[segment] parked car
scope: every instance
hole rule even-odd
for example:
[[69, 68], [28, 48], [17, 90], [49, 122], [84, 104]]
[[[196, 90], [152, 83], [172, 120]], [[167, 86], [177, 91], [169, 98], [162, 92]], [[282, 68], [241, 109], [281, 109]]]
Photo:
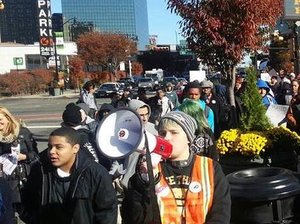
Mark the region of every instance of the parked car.
[[105, 82], [107, 83], [103, 83], [96, 91], [95, 94], [96, 98], [107, 97], [113, 92], [120, 92], [122, 91], [120, 83], [114, 82]]
[[178, 82], [182, 82], [183, 85], [185, 85], [189, 82], [184, 78], [177, 78]]
[[155, 90], [155, 81], [151, 78], [140, 78], [139, 80], [138, 87], [140, 88], [144, 88], [148, 90]]
[[130, 78], [119, 78], [121, 79], [117, 82], [122, 83], [124, 83], [126, 87], [127, 86], [130, 86], [135, 87], [136, 85], [134, 79], [129, 77]]
[[164, 86], [169, 82], [170, 82], [174, 85], [172, 86], [176, 86], [178, 82], [178, 79], [174, 76], [172, 77], [164, 77], [162, 83], [163, 87]]

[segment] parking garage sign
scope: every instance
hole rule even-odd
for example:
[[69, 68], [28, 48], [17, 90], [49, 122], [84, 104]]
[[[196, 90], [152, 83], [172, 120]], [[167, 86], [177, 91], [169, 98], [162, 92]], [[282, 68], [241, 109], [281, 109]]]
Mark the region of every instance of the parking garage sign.
[[50, 0], [39, 0], [37, 1], [38, 7], [38, 19], [39, 25], [38, 23], [39, 28], [39, 32], [40, 38], [39, 36], [40, 51], [40, 55], [45, 57], [48, 58], [54, 55], [53, 41], [52, 34], [52, 29], [51, 8], [51, 4]]

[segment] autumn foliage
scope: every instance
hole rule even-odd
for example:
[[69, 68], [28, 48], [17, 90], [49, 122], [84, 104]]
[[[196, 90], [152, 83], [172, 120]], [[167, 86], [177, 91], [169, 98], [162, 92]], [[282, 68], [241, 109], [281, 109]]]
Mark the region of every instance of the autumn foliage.
[[78, 54], [83, 61], [84, 59], [85, 65], [99, 65], [103, 67], [103, 70], [108, 70], [108, 68], [116, 69], [121, 61], [126, 61], [129, 56], [136, 54], [137, 50], [135, 42], [129, 39], [125, 36], [120, 34], [116, 34], [95, 32], [89, 32], [81, 35], [77, 41], [78, 49]]
[[236, 66], [241, 60], [245, 52], [254, 49], [261, 48], [262, 37], [260, 31], [262, 27], [272, 27], [282, 12], [283, 8], [283, 1], [281, 0], [189, 0], [168, 0], [168, 7], [174, 12], [182, 17], [182, 21], [180, 23], [183, 35], [186, 37], [189, 48], [206, 64], [216, 71], [220, 71], [227, 76], [230, 105], [235, 109], [234, 91]]
[[280, 15], [282, 11], [282, 0], [195, 0], [168, 0], [168, 6], [173, 11], [182, 17], [181, 26], [183, 34], [187, 39], [189, 46], [206, 64], [210, 65], [219, 70], [227, 72], [229, 68], [235, 65], [241, 61], [243, 54], [247, 49], [255, 49], [261, 47], [261, 37], [258, 35], [259, 29], [262, 25], [273, 26]]
[[79, 88], [80, 83], [82, 83], [85, 75], [84, 68], [84, 64], [85, 64], [84, 60], [77, 56], [76, 56], [72, 58], [71, 58], [69, 62], [70, 76], [70, 80], [71, 86], [76, 87], [74, 88]]
[[54, 77], [54, 75], [51, 71], [44, 69], [36, 69], [29, 72], [30, 71], [25, 71], [13, 72], [6, 74], [0, 76], [0, 90], [1, 94], [17, 95], [20, 94], [34, 94], [42, 92], [45, 92], [50, 84]]

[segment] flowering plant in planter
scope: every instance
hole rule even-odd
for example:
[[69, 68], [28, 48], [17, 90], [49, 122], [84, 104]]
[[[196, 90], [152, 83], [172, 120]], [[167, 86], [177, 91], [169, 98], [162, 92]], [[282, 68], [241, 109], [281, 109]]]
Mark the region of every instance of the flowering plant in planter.
[[280, 150], [283, 151], [292, 151], [296, 152], [300, 151], [300, 136], [295, 132], [293, 132], [288, 129], [284, 127], [275, 127], [269, 129], [265, 131], [248, 131], [244, 132], [238, 129], [232, 129], [223, 131], [220, 137], [217, 142], [217, 148], [221, 155], [230, 154], [239, 154], [247, 157], [252, 158], [264, 157], [273, 153]]
[[223, 131], [220, 137], [217, 142], [217, 148], [219, 151], [221, 155], [234, 153], [237, 154], [243, 155], [249, 157], [257, 157], [261, 154], [260, 153], [264, 151], [268, 141], [267, 137], [262, 133], [260, 132], [243, 132], [237, 129], [231, 129], [227, 131]]
[[250, 168], [256, 166], [274, 166], [296, 170], [297, 168], [297, 155], [300, 150], [300, 137], [295, 133], [284, 127], [273, 127], [266, 115], [266, 108], [262, 103], [262, 99], [259, 93], [256, 85], [257, 77], [255, 70], [250, 68], [247, 72], [247, 82], [245, 91], [242, 96], [243, 110], [238, 128], [223, 131], [217, 142], [217, 148], [220, 154], [220, 162], [223, 168], [224, 173], [229, 173], [241, 169]]
[[295, 132], [290, 130], [290, 129], [281, 126], [279, 127], [275, 127], [267, 131], [268, 145], [267, 143], [266, 150], [266, 154], [270, 154], [277, 151], [281, 150], [284, 151], [293, 151], [299, 154], [300, 150], [300, 136]]

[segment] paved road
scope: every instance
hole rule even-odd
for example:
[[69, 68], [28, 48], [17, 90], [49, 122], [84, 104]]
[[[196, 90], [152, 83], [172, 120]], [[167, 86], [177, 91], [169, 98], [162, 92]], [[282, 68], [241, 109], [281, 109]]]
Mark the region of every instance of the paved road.
[[[4, 98], [0, 99], [0, 105], [5, 107], [15, 116], [23, 120], [27, 126], [35, 136], [38, 141], [39, 150], [45, 149], [46, 145], [46, 140], [51, 131], [60, 126], [62, 119], [61, 117], [65, 107], [69, 103], [77, 101], [77, 96], [59, 97], [50, 97], [42, 98], [44, 97], [32, 98]], [[102, 99], [97, 99], [97, 102], [100, 106], [102, 103], [111, 101], [107, 98], [100, 98]]]
[[[44, 94], [32, 96], [14, 97], [10, 97], [0, 98], [0, 105], [5, 107], [15, 116], [23, 120], [26, 125], [31, 131], [35, 136], [38, 141], [39, 150], [42, 150], [46, 148], [46, 141], [51, 131], [60, 126], [62, 119], [61, 117], [66, 105], [72, 102], [76, 102], [78, 99], [78, 91], [77, 93], [72, 90], [67, 90], [64, 95], [60, 96], [51, 96]], [[111, 99], [107, 98], [97, 98], [96, 101], [99, 106], [105, 103], [109, 103]], [[155, 92], [148, 92], [148, 97], [153, 96]]]

